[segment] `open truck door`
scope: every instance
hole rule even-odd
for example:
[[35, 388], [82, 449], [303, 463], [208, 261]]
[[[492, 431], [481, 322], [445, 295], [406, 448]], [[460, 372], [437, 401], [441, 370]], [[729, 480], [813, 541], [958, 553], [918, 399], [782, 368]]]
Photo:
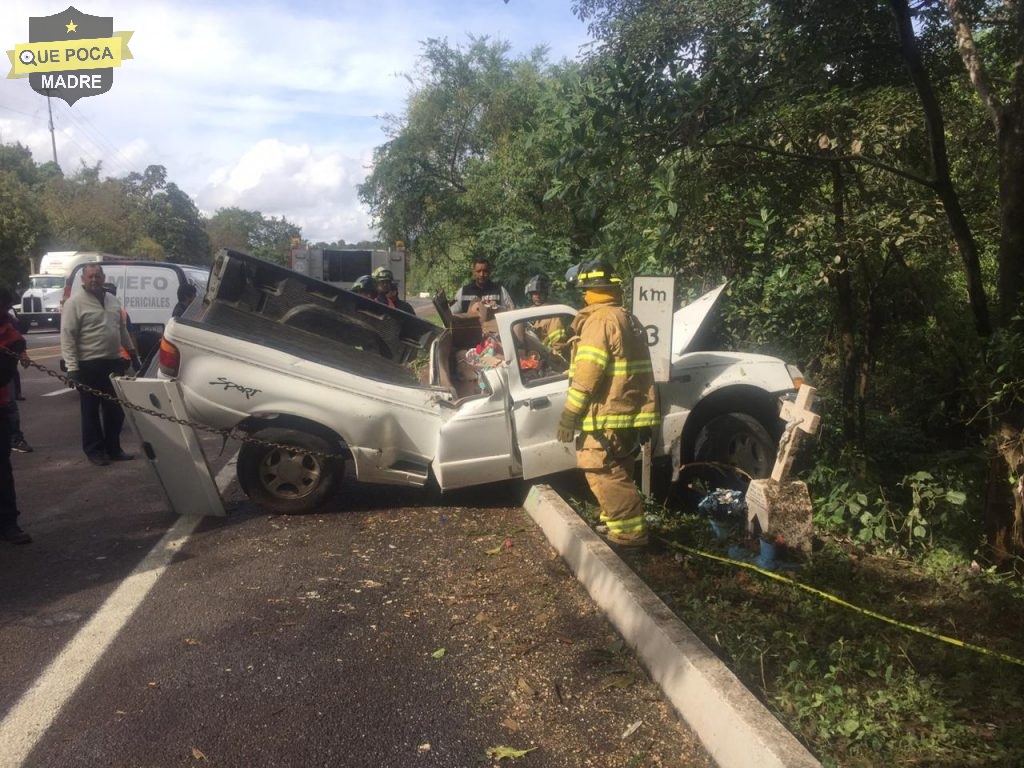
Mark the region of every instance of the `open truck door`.
[[557, 438], [557, 425], [566, 402], [568, 387], [568, 351], [562, 356], [545, 344], [535, 329], [535, 324], [543, 318], [558, 317], [567, 330], [576, 311], [566, 305], [547, 305], [495, 315], [508, 367], [508, 378], [515, 446], [519, 453], [525, 480], [576, 468], [575, 444], [560, 442]]
[[[193, 427], [130, 408], [125, 408], [126, 417], [138, 436], [144, 453], [160, 484], [171, 510], [180, 515], [225, 516], [226, 510]], [[188, 420], [178, 382], [174, 380], [152, 379], [138, 379], [114, 377], [112, 381], [119, 398], [133, 405], [179, 420]]]

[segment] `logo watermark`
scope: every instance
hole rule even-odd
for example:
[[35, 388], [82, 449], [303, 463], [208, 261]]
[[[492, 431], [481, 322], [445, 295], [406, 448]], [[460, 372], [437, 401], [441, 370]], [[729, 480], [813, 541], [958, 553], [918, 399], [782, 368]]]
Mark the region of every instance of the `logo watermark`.
[[66, 10], [48, 17], [29, 17], [29, 42], [15, 45], [15, 49], [6, 51], [12, 65], [7, 79], [28, 77], [30, 85], [38, 94], [64, 99], [71, 107], [78, 99], [107, 93], [113, 85], [113, 69], [134, 56], [127, 46], [133, 31], [113, 31], [113, 18], [89, 15], [69, 6]]

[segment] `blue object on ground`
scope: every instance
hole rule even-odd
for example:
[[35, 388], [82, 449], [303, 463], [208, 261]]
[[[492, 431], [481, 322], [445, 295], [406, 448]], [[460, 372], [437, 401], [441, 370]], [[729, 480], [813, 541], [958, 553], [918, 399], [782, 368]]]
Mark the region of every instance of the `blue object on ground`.
[[743, 492], [736, 490], [719, 488], [707, 494], [697, 505], [698, 512], [709, 516], [714, 520], [745, 519], [747, 508]]
[[776, 570], [779, 566], [777, 559], [777, 549], [776, 545], [762, 538], [759, 540], [760, 546], [759, 556], [754, 560], [754, 564], [763, 570], [772, 571]]

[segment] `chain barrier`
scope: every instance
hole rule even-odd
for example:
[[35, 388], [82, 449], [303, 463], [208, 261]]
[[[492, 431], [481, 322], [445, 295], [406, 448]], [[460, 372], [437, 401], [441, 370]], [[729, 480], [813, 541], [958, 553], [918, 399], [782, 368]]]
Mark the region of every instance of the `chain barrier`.
[[[85, 392], [99, 398], [118, 403], [122, 407], [181, 426], [186, 426], [221, 437], [225, 443], [230, 439], [245, 443], [283, 450], [292, 453], [301, 453], [325, 459], [347, 459], [346, 454], [320, 451], [290, 444], [271, 441], [255, 437], [244, 431], [236, 428], [219, 428], [197, 422], [168, 415], [122, 399], [77, 381], [69, 376], [29, 359], [26, 367], [32, 367], [59, 381], [66, 387]], [[5, 347], [0, 347], [0, 351], [20, 361], [20, 354]]]

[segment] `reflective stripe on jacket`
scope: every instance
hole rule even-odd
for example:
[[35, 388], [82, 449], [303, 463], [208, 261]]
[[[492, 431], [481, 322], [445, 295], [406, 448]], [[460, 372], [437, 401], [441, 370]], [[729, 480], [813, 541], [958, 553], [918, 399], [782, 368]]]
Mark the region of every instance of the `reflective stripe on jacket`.
[[636, 319], [622, 307], [615, 304], [602, 303], [588, 305], [577, 314], [572, 325], [574, 337], [566, 410], [580, 416], [580, 428], [585, 432], [656, 426], [660, 421], [656, 401], [656, 392], [650, 355], [645, 332]]

